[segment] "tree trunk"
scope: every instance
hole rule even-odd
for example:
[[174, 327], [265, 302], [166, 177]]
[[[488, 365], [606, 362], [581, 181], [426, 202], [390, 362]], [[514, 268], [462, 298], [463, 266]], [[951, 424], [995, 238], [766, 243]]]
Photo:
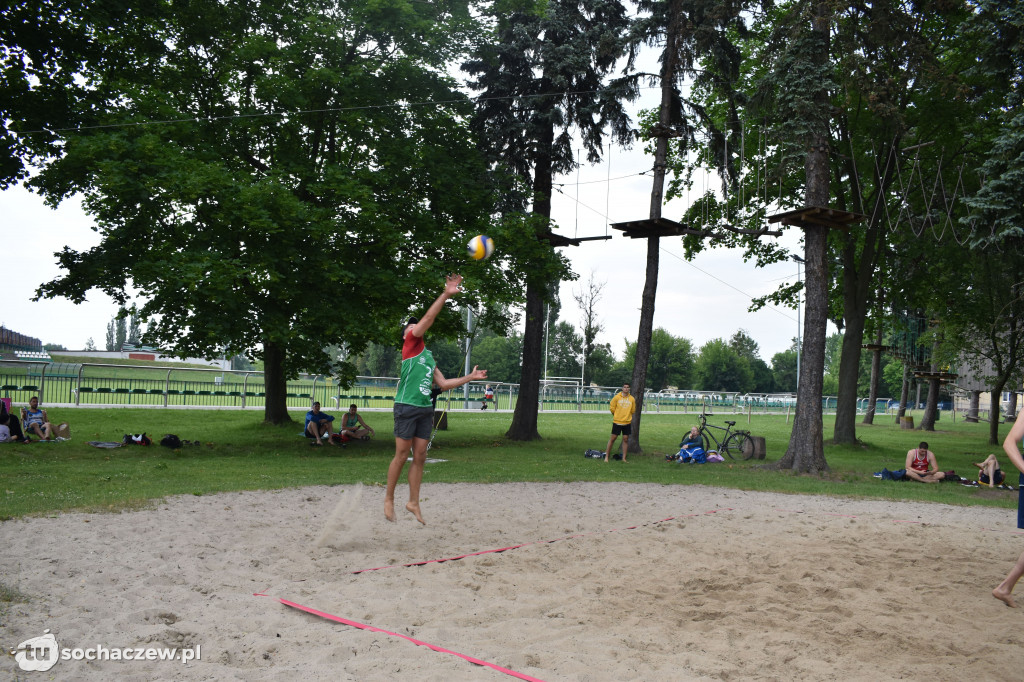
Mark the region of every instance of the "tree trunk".
[[538, 428], [538, 407], [542, 360], [544, 316], [543, 298], [538, 291], [539, 285], [528, 280], [527, 289], [526, 316], [523, 343], [523, 357], [521, 369], [519, 394], [510, 427], [505, 436], [511, 440], [524, 441], [540, 439]]
[[284, 372], [285, 351], [280, 345], [264, 340], [265, 423], [280, 424], [292, 421], [289, 415], [287, 407], [287, 383]]
[[998, 381], [991, 387], [990, 399], [989, 440], [989, 445], [997, 445], [999, 442], [998, 435], [1001, 412], [1000, 403], [1000, 398], [1005, 382]]
[[928, 390], [924, 412], [919, 429], [926, 431], [934, 431], [938, 413], [938, 400], [940, 389], [940, 381], [934, 378], [928, 380]]
[[642, 454], [643, 450], [640, 441], [640, 425], [646, 385], [646, 378], [651, 346], [659, 264], [660, 248], [660, 238], [651, 236], [648, 240], [646, 279], [642, 296], [641, 315], [635, 354], [635, 361], [631, 384], [631, 391], [636, 401], [636, 410], [632, 419], [632, 432], [629, 438], [629, 451]]
[[[836, 416], [833, 436], [835, 443], [856, 443], [856, 409], [861, 350], [872, 287], [884, 249], [886, 235], [884, 203], [893, 180], [894, 164], [887, 164], [885, 174], [875, 177], [877, 188], [872, 212], [861, 240], [848, 233], [842, 255], [843, 279], [843, 317], [845, 325], [839, 375]], [[851, 163], [850, 174], [856, 173], [856, 166]], [[876, 351], [872, 364], [880, 360]], [[872, 420], [874, 402], [869, 407]], [[889, 147], [889, 155], [894, 156], [894, 149]], [[881, 335], [879, 331], [877, 344], [881, 344]], [[866, 418], [864, 424], [873, 422]], [[873, 379], [873, 388], [878, 389]]]
[[977, 390], [973, 390], [970, 394], [970, 400], [967, 414], [964, 421], [971, 423], [977, 423], [979, 420], [978, 416], [979, 412], [980, 398], [981, 391]]
[[[864, 424], [873, 424], [873, 420], [876, 412], [876, 405], [878, 397], [878, 385], [880, 380], [881, 348], [874, 348], [872, 352], [871, 372], [869, 394], [869, 402], [863, 420]], [[881, 324], [879, 323], [875, 338], [875, 346], [881, 346], [882, 338]]]
[[[934, 431], [937, 419], [938, 401], [940, 386], [939, 380], [933, 377], [928, 380], [928, 392], [926, 400], [925, 410], [918, 428], [925, 431]], [[939, 371], [939, 366], [936, 360], [939, 348], [939, 339], [937, 334], [932, 347], [931, 361], [929, 365], [929, 372], [933, 375]]]
[[907, 405], [909, 397], [910, 382], [909, 375], [909, 368], [908, 363], [904, 362], [903, 378], [901, 388], [901, 392], [898, 410], [896, 420], [897, 425], [906, 414]]
[[[535, 281], [536, 277], [528, 276], [526, 284], [527, 300], [519, 394], [510, 427], [505, 436], [512, 440], [525, 441], [541, 439], [538, 429], [538, 416], [541, 370], [543, 361], [544, 313], [544, 301], [547, 283]], [[539, 151], [534, 167], [533, 200], [532, 213], [550, 220], [552, 183], [552, 161], [550, 153], [554, 143], [554, 126], [549, 123], [539, 142]]]
[[[806, 313], [796, 411], [793, 428], [786, 453], [776, 466], [781, 469], [789, 469], [801, 473], [821, 473], [829, 470], [824, 454], [822, 406], [825, 343], [828, 309], [827, 226], [805, 225]], [[817, 124], [808, 141], [809, 147], [805, 161], [805, 206], [828, 207], [830, 198], [829, 131], [827, 125]], [[818, 43], [812, 58], [816, 65], [823, 66], [828, 62], [830, 11], [826, 2], [818, 2], [811, 29]], [[824, 111], [829, 107], [827, 90], [823, 84], [815, 95], [815, 103]]]
[[830, 469], [824, 457], [823, 442], [822, 394], [824, 370], [824, 354], [827, 319], [827, 275], [826, 252], [827, 228], [818, 226], [805, 227], [806, 312], [796, 410], [791, 438], [785, 455], [778, 463], [778, 469], [789, 469], [802, 473], [822, 473]]
[[[670, 2], [669, 9], [667, 39], [662, 55], [662, 64], [660, 76], [661, 98], [659, 113], [660, 133], [656, 139], [656, 143], [649, 217], [653, 220], [660, 219], [663, 201], [668, 145], [668, 136], [673, 120], [672, 104], [677, 75], [680, 33], [677, 27], [682, 17], [679, 2]], [[647, 367], [650, 356], [660, 257], [660, 237], [653, 236], [648, 238], [648, 246], [645, 283], [642, 296], [640, 321], [636, 343], [635, 361], [631, 383], [631, 391], [636, 401], [636, 410], [631, 422], [632, 432], [629, 438], [629, 450], [638, 453], [644, 452], [640, 440], [640, 428], [643, 404], [646, 390]]]
[[833, 443], [852, 443], [856, 441], [857, 386], [859, 377], [861, 348], [864, 336], [866, 306], [862, 300], [851, 300], [844, 303], [844, 320], [846, 324], [843, 337], [838, 380], [837, 402], [834, 425]]
[[1008, 423], [1015, 419], [1017, 411], [1017, 392], [1012, 392], [1009, 397], [1009, 402], [1006, 414], [1006, 420]]

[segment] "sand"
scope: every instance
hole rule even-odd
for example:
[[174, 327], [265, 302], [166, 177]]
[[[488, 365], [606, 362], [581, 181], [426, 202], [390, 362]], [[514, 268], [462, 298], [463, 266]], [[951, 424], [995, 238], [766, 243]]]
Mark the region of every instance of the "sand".
[[[0, 675], [6, 678], [106, 680], [513, 680], [508, 674], [420, 646], [388, 633], [401, 634], [541, 680], [1019, 680], [1024, 609], [1010, 609], [989, 595], [1024, 548], [1013, 511], [744, 492], [703, 487], [589, 483], [480, 485], [427, 483], [424, 487], [424, 528], [400, 507], [397, 524], [383, 519], [383, 489], [346, 486], [175, 497], [149, 510], [107, 514], [74, 513], [0, 523], [0, 582], [29, 596], [27, 603], [0, 604], [0, 642], [8, 650], [48, 629], [62, 648], [201, 647], [199, 661], [59, 661], [46, 673], [22, 672], [12, 655], [0, 659]], [[388, 632], [371, 632], [311, 615], [280, 604], [279, 597]], [[457, 556], [526, 543], [523, 547], [450, 561], [356, 573], [363, 569]]]

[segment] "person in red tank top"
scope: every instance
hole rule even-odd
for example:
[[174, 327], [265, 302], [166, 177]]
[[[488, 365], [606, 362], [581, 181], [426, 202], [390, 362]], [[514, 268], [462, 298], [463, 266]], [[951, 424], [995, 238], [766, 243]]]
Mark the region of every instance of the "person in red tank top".
[[928, 442], [921, 442], [917, 448], [908, 451], [905, 465], [907, 477], [924, 483], [937, 483], [945, 477], [945, 472], [939, 471], [935, 455], [928, 448]]

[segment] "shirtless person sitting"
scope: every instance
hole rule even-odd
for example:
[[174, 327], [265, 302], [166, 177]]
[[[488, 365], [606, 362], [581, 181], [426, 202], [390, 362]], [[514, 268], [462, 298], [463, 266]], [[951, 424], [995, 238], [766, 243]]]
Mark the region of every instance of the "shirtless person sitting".
[[979, 468], [979, 484], [987, 484], [990, 488], [998, 485], [1002, 485], [1005, 479], [1005, 475], [1000, 468], [995, 454], [991, 454], [982, 462], [973, 464]]
[[928, 448], [928, 442], [921, 442], [917, 448], [909, 450], [906, 457], [905, 469], [907, 477], [920, 482], [929, 483], [937, 483], [945, 478], [945, 473], [938, 470], [935, 456]]

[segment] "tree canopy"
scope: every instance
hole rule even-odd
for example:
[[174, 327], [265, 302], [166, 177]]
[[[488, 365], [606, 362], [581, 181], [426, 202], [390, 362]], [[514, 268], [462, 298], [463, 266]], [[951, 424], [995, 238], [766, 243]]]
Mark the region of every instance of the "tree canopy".
[[[93, 107], [73, 109], [73, 119], [91, 124], [61, 133], [61, 154], [43, 165], [30, 184], [53, 204], [79, 191], [102, 239], [98, 246], [82, 253], [67, 248], [58, 255], [65, 274], [39, 288], [39, 296], [64, 296], [78, 302], [95, 286], [125, 305], [132, 289], [141, 292], [140, 316], [156, 318], [145, 338], [188, 355], [209, 355], [225, 347], [265, 361], [268, 421], [286, 421], [284, 380], [301, 370], [352, 376], [355, 368], [346, 360], [335, 367], [327, 346], [342, 343], [355, 355], [371, 341], [394, 343], [400, 318], [423, 308], [441, 291], [444, 273], [461, 269], [474, 298], [510, 303], [519, 297], [510, 277], [485, 276], [489, 268], [517, 268], [522, 261], [499, 255], [486, 263], [466, 264], [462, 245], [472, 234], [490, 233], [513, 252], [524, 225], [512, 219], [496, 225], [490, 217], [501, 186], [492, 182], [466, 124], [473, 107], [444, 70], [477, 27], [465, 2], [367, 4], [334, 0], [263, 0], [252, 2], [185, 2], [160, 5], [152, 16], [128, 16], [123, 24], [94, 26], [92, 39], [107, 54], [126, 55], [117, 61], [79, 64]], [[53, 134], [23, 131], [24, 145], [48, 150]], [[460, 319], [450, 308], [434, 328], [439, 336], [453, 333]], [[487, 307], [501, 317], [504, 305]], [[501, 328], [508, 318], [489, 320]]]

